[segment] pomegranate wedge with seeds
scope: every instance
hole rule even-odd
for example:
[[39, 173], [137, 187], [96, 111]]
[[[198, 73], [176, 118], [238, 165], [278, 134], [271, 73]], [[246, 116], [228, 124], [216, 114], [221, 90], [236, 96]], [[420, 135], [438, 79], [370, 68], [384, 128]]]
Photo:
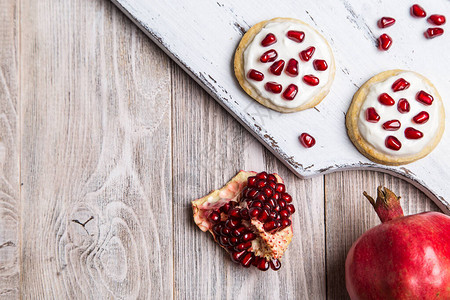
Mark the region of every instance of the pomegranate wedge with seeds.
[[265, 172], [258, 173], [254, 172], [241, 171], [222, 188], [214, 191], [202, 198], [192, 201], [195, 222], [202, 231], [209, 231], [213, 236], [215, 241], [229, 253], [233, 261], [246, 268], [254, 266], [263, 271], [269, 269], [278, 270], [281, 266], [280, 260], [291, 240], [293, 235], [291, 215], [295, 212], [291, 197], [286, 191], [282, 179], [276, 174], [269, 174]]

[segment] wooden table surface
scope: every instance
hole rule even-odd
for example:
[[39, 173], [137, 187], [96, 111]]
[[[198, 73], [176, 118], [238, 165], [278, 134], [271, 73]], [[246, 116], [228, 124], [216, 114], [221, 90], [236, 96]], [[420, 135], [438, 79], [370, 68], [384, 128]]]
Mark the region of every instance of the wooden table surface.
[[[406, 214], [437, 209], [435, 205], [413, 186], [392, 176], [370, 171], [341, 172], [306, 180], [298, 179], [229, 115], [116, 8], [108, 0], [0, 0], [0, 299], [102, 299], [106, 298], [201, 299], [346, 299], [344, 264], [347, 250], [358, 236], [379, 222], [368, 202], [361, 197], [364, 190], [374, 195], [377, 185], [385, 185], [404, 197], [402, 203]], [[190, 201], [226, 183], [239, 169], [277, 172], [284, 178], [297, 210], [294, 216], [295, 237], [286, 254], [280, 271], [263, 273], [255, 269], [245, 270], [231, 262], [227, 254], [193, 223]]]

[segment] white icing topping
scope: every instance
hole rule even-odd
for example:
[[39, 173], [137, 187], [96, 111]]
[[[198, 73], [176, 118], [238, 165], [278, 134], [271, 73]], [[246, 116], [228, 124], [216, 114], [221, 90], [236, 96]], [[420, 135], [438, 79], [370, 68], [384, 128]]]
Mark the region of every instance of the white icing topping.
[[[330, 78], [330, 70], [332, 67], [332, 53], [324, 38], [314, 30], [308, 26], [300, 23], [285, 21], [273, 21], [265, 25], [248, 46], [244, 52], [244, 69], [246, 77], [251, 68], [264, 73], [264, 81], [257, 81], [247, 78], [247, 80], [254, 89], [263, 97], [269, 100], [275, 105], [288, 108], [292, 108], [297, 107], [312, 100], [321, 90], [324, 85], [326, 85]], [[282, 59], [286, 62], [283, 71], [280, 76], [272, 74], [269, 69], [274, 62], [270, 62], [264, 63], [260, 62], [261, 55], [271, 49], [275, 49], [278, 55], [275, 61]], [[298, 67], [299, 75], [295, 77], [290, 77], [285, 73], [288, 62], [292, 57], [299, 62]], [[298, 88], [298, 92], [296, 96], [293, 100], [287, 100], [283, 98], [283, 93], [290, 84], [295, 84]], [[291, 30], [305, 32], [304, 40], [299, 43], [288, 38], [286, 33]], [[278, 83], [282, 85], [283, 89], [281, 93], [277, 94], [267, 91], [264, 86], [269, 81]], [[309, 61], [305, 62], [300, 59], [299, 53], [312, 46], [315, 47], [315, 52]], [[314, 59], [320, 59], [325, 60], [328, 65], [327, 71], [315, 71], [313, 64]], [[320, 83], [316, 86], [311, 86], [303, 82], [303, 76], [311, 74], [319, 78]], [[261, 46], [261, 41], [270, 33], [274, 34], [277, 39], [276, 43], [266, 47]]]
[[[366, 99], [361, 108], [358, 120], [358, 128], [363, 138], [377, 150], [390, 155], [399, 157], [417, 154], [423, 150], [433, 139], [438, 131], [440, 119], [440, 115], [439, 111], [441, 107], [437, 101], [434, 89], [427, 84], [424, 80], [415, 73], [411, 72], [404, 72], [371, 86]], [[416, 94], [422, 90], [433, 96], [434, 100], [431, 106], [425, 105], [416, 100]], [[395, 136], [402, 144], [401, 148], [397, 151], [389, 149], [385, 145], [385, 140], [387, 136]], [[402, 91], [393, 92], [391, 86], [398, 78], [402, 78], [410, 83], [410, 87]], [[404, 132], [407, 127], [411, 127], [422, 132], [424, 137], [418, 139], [406, 139]], [[376, 123], [371, 123], [366, 120], [366, 110], [373, 106], [381, 119]], [[401, 124], [401, 128], [396, 131], [388, 131], [383, 128], [383, 123], [391, 120], [399, 120]], [[391, 106], [382, 105], [378, 100], [378, 96], [383, 93], [388, 93], [395, 101], [395, 105]], [[402, 114], [398, 111], [397, 105], [400, 98], [406, 98], [410, 105], [410, 112]], [[411, 119], [422, 111], [426, 111], [429, 115], [429, 120], [425, 123], [421, 124], [417, 124]]]

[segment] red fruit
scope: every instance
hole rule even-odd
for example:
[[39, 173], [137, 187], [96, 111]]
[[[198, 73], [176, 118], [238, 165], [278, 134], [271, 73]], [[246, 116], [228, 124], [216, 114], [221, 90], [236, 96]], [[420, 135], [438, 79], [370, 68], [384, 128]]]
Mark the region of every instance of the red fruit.
[[286, 69], [286, 74], [293, 77], [298, 76], [298, 61], [297, 61], [294, 59], [290, 59], [288, 62]]
[[299, 136], [299, 140], [302, 145], [306, 148], [310, 148], [314, 146], [315, 145], [315, 141], [314, 137], [313, 137], [307, 133], [303, 133]]
[[391, 121], [387, 121], [382, 125], [383, 129], [384, 129], [388, 131], [394, 131], [398, 130], [401, 126], [401, 124], [399, 120], [389, 120]]
[[323, 60], [317, 59], [313, 61], [313, 65], [315, 69], [315, 70], [319, 71], [323, 71], [327, 70], [328, 66], [325, 60]]
[[446, 19], [444, 15], [433, 14], [427, 19], [429, 23], [439, 26], [444, 24], [446, 23]]
[[275, 62], [270, 66], [270, 68], [269, 69], [272, 74], [280, 76], [279, 75], [281, 74], [285, 64], [285, 62], [284, 60], [280, 60]]
[[429, 114], [425, 111], [423, 111], [417, 114], [417, 115], [413, 117], [413, 121], [417, 124], [422, 124], [426, 123], [429, 119]]
[[265, 84], [265, 88], [266, 90], [271, 92], [277, 94], [281, 93], [282, 89], [282, 85], [275, 82], [268, 82]]
[[396, 151], [400, 150], [400, 149], [402, 145], [401, 143], [396, 137], [392, 136], [388, 136], [385, 140], [385, 146], [390, 149]]
[[400, 78], [394, 82], [391, 88], [395, 92], [404, 90], [409, 88], [410, 84], [410, 83], [405, 80], [406, 79]]
[[277, 42], [277, 40], [274, 34], [270, 33], [268, 34], [267, 34], [265, 38], [262, 40], [261, 44], [264, 48], [265, 47], [269, 46]]
[[256, 81], [261, 81], [265, 78], [264, 77], [263, 73], [260, 72], [256, 70], [252, 69], [248, 72], [248, 74], [247, 76], [251, 79], [252, 79]]
[[313, 55], [315, 51], [315, 47], [310, 47], [306, 49], [302, 51], [301, 51], [299, 55], [302, 60], [305, 61], [309, 61]]
[[405, 137], [408, 139], [419, 139], [423, 137], [423, 133], [422, 132], [411, 127], [407, 127], [409, 128], [406, 128], [404, 134], [405, 132]]
[[380, 119], [380, 117], [376, 111], [374, 107], [368, 107], [370, 108], [366, 109], [365, 116], [366, 114], [366, 120], [369, 122], [373, 123], [377, 123]]
[[378, 101], [382, 104], [388, 106], [393, 106], [395, 103], [394, 99], [386, 93], [382, 93], [378, 98]]
[[294, 84], [290, 84], [286, 89], [283, 94], [283, 97], [287, 100], [293, 100], [295, 97], [298, 91], [298, 87]]
[[316, 77], [312, 75], [304, 75], [303, 80], [305, 83], [311, 86], [317, 86], [319, 83], [319, 79]]
[[416, 96], [417, 101], [421, 102], [423, 104], [428, 106], [432, 104], [434, 99], [431, 95], [422, 90]]
[[410, 111], [410, 105], [408, 101], [404, 98], [400, 98], [402, 99], [399, 99], [397, 106], [398, 111], [401, 113], [406, 113]]
[[426, 212], [414, 215], [404, 216], [399, 199], [394, 193], [385, 188], [378, 187], [378, 196], [376, 201], [365, 193], [364, 194], [373, 206], [382, 223], [364, 233], [352, 246], [347, 256], [345, 268], [346, 287], [351, 299], [450, 299], [450, 217], [438, 212]]
[[276, 51], [273, 49], [271, 49], [262, 54], [262, 57], [261, 55], [260, 60], [262, 63], [271, 62], [275, 61], [278, 55]]
[[389, 49], [391, 47], [392, 43], [392, 39], [389, 35], [385, 34], [382, 34], [378, 39], [378, 48], [381, 50], [385, 51]]
[[378, 27], [380, 28], [384, 28], [389, 27], [395, 24], [396, 20], [394, 18], [390, 17], [382, 17], [377, 23]]
[[424, 36], [428, 39], [431, 39], [441, 35], [444, 33], [444, 29], [442, 28], [437, 27], [433, 28], [429, 28], [424, 32]]
[[422, 18], [426, 17], [426, 13], [424, 9], [420, 6], [418, 4], [414, 4], [410, 9], [410, 12], [413, 17]]
[[305, 36], [304, 32], [300, 31], [297, 31], [291, 30], [287, 32], [287, 37], [292, 40], [299, 43], [303, 41]]

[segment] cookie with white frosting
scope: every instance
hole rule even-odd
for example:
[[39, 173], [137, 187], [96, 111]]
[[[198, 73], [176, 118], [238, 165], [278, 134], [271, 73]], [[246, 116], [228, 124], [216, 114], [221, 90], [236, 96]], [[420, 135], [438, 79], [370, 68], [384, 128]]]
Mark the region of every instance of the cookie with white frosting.
[[290, 18], [277, 18], [261, 22], [253, 26], [243, 37], [235, 53], [234, 68], [236, 76], [242, 88], [253, 98], [263, 105], [280, 112], [293, 112], [311, 108], [319, 104], [329, 91], [335, 75], [335, 63], [332, 51], [328, 43], [323, 36], [310, 26], [302, 21]]
[[380, 73], [368, 80], [355, 94], [351, 105], [346, 116], [346, 124], [349, 137], [360, 152], [373, 161], [388, 165], [398, 165], [410, 163], [426, 156], [436, 147], [440, 140], [444, 131], [444, 122], [445, 114], [442, 99], [433, 84], [425, 77], [415, 72], [400, 70], [391, 70]]

